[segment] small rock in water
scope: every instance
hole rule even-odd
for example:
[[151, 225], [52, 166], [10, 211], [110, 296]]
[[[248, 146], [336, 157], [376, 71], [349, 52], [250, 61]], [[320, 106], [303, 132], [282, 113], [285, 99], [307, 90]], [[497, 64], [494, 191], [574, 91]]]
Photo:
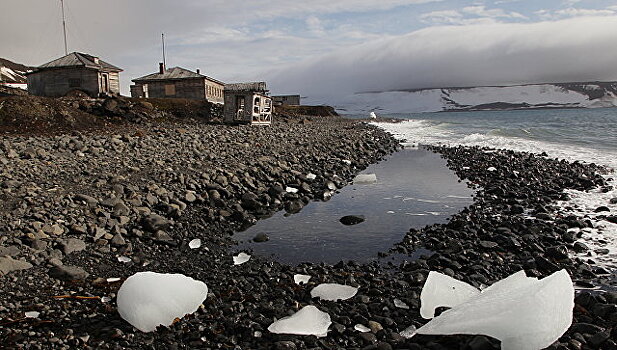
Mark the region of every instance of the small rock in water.
[[180, 274], [162, 274], [151, 272], [139, 272], [127, 278], [118, 291], [117, 300], [118, 311], [121, 317], [142, 332], [150, 332], [155, 330], [159, 325], [170, 326], [176, 319], [195, 312], [207, 297], [208, 289], [205, 283]]
[[343, 224], [348, 226], [353, 225], [359, 224], [365, 221], [365, 217], [361, 215], [349, 215], [342, 217], [339, 221]]
[[201, 239], [194, 239], [189, 242], [189, 248], [192, 249], [196, 249], [200, 248], [202, 244]]
[[371, 329], [361, 324], [356, 324], [354, 327], [355, 330], [362, 333], [370, 332], [371, 330]]
[[264, 233], [258, 233], [253, 239], [254, 242], [260, 243], [268, 241], [269, 239], [268, 235]]
[[314, 335], [318, 337], [323, 337], [327, 335], [328, 328], [332, 322], [329, 314], [321, 311], [317, 307], [310, 305], [304, 307], [293, 315], [288, 317], [285, 317], [271, 324], [268, 329], [271, 333], [280, 334], [310, 335]]
[[234, 265], [239, 265], [245, 263], [250, 260], [250, 258], [251, 256], [243, 252], [242, 252], [235, 256], [233, 257], [233, 261]]
[[311, 278], [311, 276], [307, 275], [299, 274], [295, 274], [294, 277], [294, 282], [299, 285], [302, 284], [307, 284]]
[[609, 202], [611, 204], [617, 204], [617, 198], [611, 198]]
[[313, 298], [318, 297], [323, 300], [333, 301], [342, 300], [346, 300], [356, 295], [358, 288], [350, 286], [333, 283], [324, 283], [326, 284], [321, 284], [311, 290], [311, 297]]
[[610, 212], [610, 209], [606, 206], [599, 206], [601, 207], [597, 207], [595, 210], [596, 213], [603, 212]]

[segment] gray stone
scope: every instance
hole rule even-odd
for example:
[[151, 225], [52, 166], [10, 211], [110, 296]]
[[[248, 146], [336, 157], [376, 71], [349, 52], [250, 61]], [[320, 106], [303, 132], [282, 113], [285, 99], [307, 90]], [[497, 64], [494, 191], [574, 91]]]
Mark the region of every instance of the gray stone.
[[85, 202], [89, 205], [92, 206], [96, 206], [94, 205], [98, 204], [98, 200], [96, 198], [83, 194], [77, 194], [75, 197], [76, 200], [84, 201]]
[[151, 214], [146, 217], [142, 220], [143, 227], [147, 230], [151, 232], [155, 232], [166, 229], [170, 225], [170, 221], [163, 217], [159, 215], [155, 214]]
[[185, 200], [190, 203], [195, 202], [197, 199], [196, 195], [194, 191], [187, 191], [185, 194]]
[[114, 205], [113, 210], [113, 214], [116, 216], [125, 216], [129, 214], [130, 213], [130, 209], [121, 201], [120, 201]]
[[28, 269], [33, 267], [33, 265], [27, 262], [19, 260], [16, 260], [10, 257], [6, 256], [4, 257], [0, 257], [0, 277], [10, 272], [20, 270]]
[[82, 280], [86, 279], [89, 275], [86, 271], [79, 267], [66, 265], [61, 266], [55, 266], [49, 270], [49, 275], [54, 278], [61, 280]]
[[21, 252], [20, 251], [19, 247], [12, 245], [10, 246], [4, 247], [0, 247], [0, 257], [3, 256], [15, 256], [19, 254]]
[[258, 233], [253, 239], [253, 241], [259, 243], [268, 241], [269, 239], [268, 235], [264, 233]]
[[83, 250], [87, 247], [84, 241], [79, 239], [73, 238], [68, 238], [66, 239], [62, 239], [58, 241], [63, 253], [66, 255], [70, 254], [74, 252], [78, 252]]
[[172, 240], [171, 236], [164, 231], [162, 230], [157, 230], [153, 236], [154, 239], [161, 241], [170, 241]]
[[119, 233], [115, 234], [117, 235], [114, 235], [110, 242], [113, 245], [118, 246], [122, 246], [126, 245], [126, 242], [123, 236]]

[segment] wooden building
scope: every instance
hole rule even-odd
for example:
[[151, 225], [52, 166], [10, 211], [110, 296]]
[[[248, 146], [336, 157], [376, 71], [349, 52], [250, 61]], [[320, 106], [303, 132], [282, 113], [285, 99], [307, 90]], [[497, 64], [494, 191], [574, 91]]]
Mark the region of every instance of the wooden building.
[[26, 73], [28, 90], [30, 94], [40, 96], [57, 97], [80, 93], [84, 93], [92, 97], [97, 97], [101, 95], [118, 95], [120, 91], [119, 74], [122, 70], [94, 56], [82, 53], [74, 52], [35, 68], [31, 71]]
[[275, 106], [288, 105], [292, 105], [296, 106], [301, 104], [301, 96], [299, 95], [280, 95], [276, 96], [272, 96], [273, 102]]
[[179, 67], [175, 67], [167, 70], [161, 62], [159, 65], [159, 72], [151, 74], [132, 80], [135, 84], [131, 86], [131, 97], [154, 98], [176, 98], [199, 99], [206, 99], [210, 102], [222, 104], [224, 100], [224, 83], [210, 77], [200, 74], [199, 70], [195, 72]]
[[227, 84], [225, 87], [224, 98], [225, 96], [224, 107], [224, 122], [232, 124], [271, 124], [273, 104], [271, 97], [267, 95], [268, 91], [265, 82], [247, 83]]

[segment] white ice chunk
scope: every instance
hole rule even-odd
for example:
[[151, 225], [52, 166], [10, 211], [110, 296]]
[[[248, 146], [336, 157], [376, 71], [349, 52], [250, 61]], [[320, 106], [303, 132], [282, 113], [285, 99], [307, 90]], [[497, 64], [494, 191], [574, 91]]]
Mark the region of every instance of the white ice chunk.
[[121, 280], [121, 278], [114, 277], [112, 278], [107, 278], [106, 281], [108, 283], [112, 283], [117, 282]]
[[325, 283], [317, 286], [311, 290], [311, 298], [318, 297], [323, 300], [333, 301], [342, 300], [346, 300], [356, 295], [358, 288], [350, 286], [332, 283]]
[[208, 289], [205, 283], [180, 274], [161, 274], [153, 272], [139, 272], [127, 278], [118, 291], [117, 300], [118, 311], [121, 317], [142, 332], [154, 331], [158, 325], [170, 326], [176, 318], [181, 318], [196, 311], [207, 297]]
[[311, 277], [312, 276], [300, 274], [295, 274], [294, 277], [294, 282], [299, 285], [302, 284], [307, 284]]
[[102, 303], [107, 303], [111, 301], [113, 299], [107, 296], [102, 296], [104, 297], [100, 297], [102, 298], [100, 299]]
[[524, 272], [520, 272], [496, 283], [478, 295], [436, 317], [418, 330], [418, 334], [444, 335], [461, 334], [479, 334], [486, 335], [500, 340], [502, 349], [507, 350], [533, 350], [547, 347], [557, 340], [570, 326], [572, 322], [574, 302], [574, 288], [570, 277], [566, 270], [561, 270], [541, 280], [524, 276]]
[[416, 334], [417, 330], [415, 326], [413, 325], [412, 325], [407, 328], [399, 333], [403, 338], [407, 339], [411, 338]]
[[356, 324], [354, 327], [355, 330], [362, 333], [366, 333], [371, 331], [371, 329], [361, 324]]
[[454, 307], [481, 293], [474, 287], [464, 282], [459, 281], [446, 275], [434, 271], [430, 271], [420, 296], [421, 305], [420, 312], [421, 316], [426, 319], [433, 318], [437, 307]]
[[200, 248], [202, 244], [201, 239], [194, 239], [189, 242], [189, 248], [192, 249], [196, 249]]
[[286, 188], [286, 192], [291, 193], [297, 193], [298, 191], [298, 189], [296, 188], [291, 187], [287, 186]]
[[377, 119], [377, 114], [376, 116], [375, 112], [371, 111], [373, 112], [370, 112], [369, 118], [372, 119]]
[[395, 307], [403, 309], [409, 309], [409, 306], [405, 303], [399, 299], [394, 299], [394, 303]]
[[40, 312], [36, 311], [29, 311], [25, 312], [25, 317], [28, 318], [38, 318], [40, 314]]
[[351, 160], [344, 159], [343, 161], [342, 159], [342, 162], [348, 165], [351, 165], [352, 164]]
[[250, 260], [250, 258], [251, 256], [243, 252], [242, 252], [235, 256], [233, 257], [233, 261], [234, 265], [239, 265], [245, 263]]
[[486, 171], [493, 172], [497, 170], [495, 167], [490, 167], [486, 169], [488, 170]]
[[306, 178], [310, 180], [312, 180], [316, 179], [317, 175], [312, 173], [310, 173], [306, 175]]
[[120, 256], [116, 259], [120, 262], [125, 263], [131, 262], [132, 260], [131, 258], [124, 256]]
[[280, 334], [310, 335], [314, 335], [318, 337], [323, 337], [327, 335], [328, 328], [331, 323], [331, 319], [328, 313], [323, 312], [314, 306], [310, 305], [304, 307], [293, 315], [288, 317], [285, 317], [271, 324], [268, 329], [271, 333]]
[[355, 177], [353, 181], [354, 184], [372, 184], [377, 182], [377, 179], [376, 174], [370, 173], [372, 174], [360, 174]]

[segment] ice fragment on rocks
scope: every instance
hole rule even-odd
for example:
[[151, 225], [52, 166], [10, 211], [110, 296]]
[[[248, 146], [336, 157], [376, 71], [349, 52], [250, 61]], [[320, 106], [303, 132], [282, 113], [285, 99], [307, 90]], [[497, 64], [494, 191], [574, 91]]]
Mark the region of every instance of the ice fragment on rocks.
[[113, 277], [115, 278], [108, 278], [105, 280], [109, 283], [112, 283], [117, 282], [121, 280], [121, 278]]
[[430, 271], [420, 296], [421, 305], [420, 312], [421, 316], [426, 319], [433, 318], [437, 307], [454, 307], [481, 293], [479, 290], [470, 285], [443, 274], [434, 271]]
[[189, 242], [189, 248], [192, 249], [196, 249], [200, 248], [202, 243], [200, 239], [194, 239]]
[[132, 261], [131, 258], [124, 256], [119, 256], [117, 259], [118, 261], [123, 263], [127, 263]]
[[121, 317], [142, 332], [154, 331], [159, 325], [170, 326], [176, 318], [181, 318], [196, 311], [207, 297], [208, 289], [205, 283], [180, 274], [161, 274], [153, 272], [140, 272], [131, 276], [123, 283], [118, 292], [117, 299], [118, 311]]
[[402, 301], [398, 299], [394, 299], [394, 303], [395, 307], [403, 309], [409, 309], [409, 306], [405, 303]]
[[268, 329], [271, 333], [280, 334], [310, 335], [314, 335], [318, 337], [323, 337], [327, 335], [328, 328], [331, 323], [331, 319], [328, 313], [323, 312], [314, 306], [310, 305], [304, 307], [293, 315], [288, 317], [285, 317], [271, 324]]
[[407, 339], [411, 338], [416, 334], [417, 330], [415, 326], [413, 325], [412, 325], [407, 328], [399, 333], [403, 338]]
[[310, 180], [312, 180], [316, 179], [317, 175], [312, 173], [310, 173], [306, 175], [306, 178]]
[[377, 179], [376, 174], [359, 174], [354, 178], [353, 183], [356, 184], [372, 184], [377, 182]]
[[367, 327], [361, 324], [356, 324], [354, 327], [355, 330], [362, 333], [366, 333], [371, 331], [370, 328]]
[[234, 265], [239, 265], [245, 263], [250, 260], [250, 258], [251, 256], [243, 252], [242, 252], [235, 256], [233, 258]]
[[493, 172], [497, 170], [495, 167], [490, 167], [486, 169], [488, 170], [486, 171]]
[[295, 274], [294, 277], [294, 282], [299, 285], [302, 284], [307, 284], [311, 277], [312, 276], [300, 274]]
[[34, 311], [29, 311], [25, 312], [25, 317], [28, 318], [38, 318], [40, 314], [40, 312]]
[[519, 349], [524, 350], [542, 349], [552, 344], [569, 328], [572, 322], [574, 303], [574, 288], [570, 277], [566, 270], [561, 270], [541, 280], [526, 277], [523, 271], [517, 273], [492, 285], [477, 295], [441, 314], [417, 330], [417, 334], [443, 335], [462, 334], [480, 334], [490, 336], [501, 341], [501, 347], [505, 350]]
[[350, 286], [332, 283], [325, 283], [317, 286], [311, 290], [311, 297], [313, 298], [318, 297], [323, 300], [333, 301], [342, 300], [346, 300], [356, 295], [358, 288]]
[[298, 191], [298, 189], [296, 188], [291, 187], [287, 186], [285, 191], [289, 193], [297, 193]]

